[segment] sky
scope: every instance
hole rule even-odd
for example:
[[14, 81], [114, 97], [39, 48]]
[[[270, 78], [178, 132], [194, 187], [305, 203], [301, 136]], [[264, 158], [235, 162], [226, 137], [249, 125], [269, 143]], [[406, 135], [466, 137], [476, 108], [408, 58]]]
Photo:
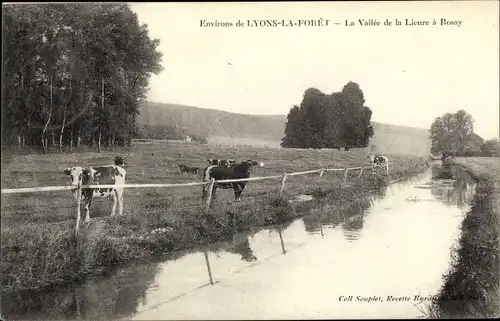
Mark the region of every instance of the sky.
[[[463, 109], [474, 117], [474, 132], [486, 139], [499, 136], [499, 1], [415, 2], [356, 2], [192, 3], [131, 3], [131, 8], [137, 13], [139, 22], [147, 24], [151, 38], [160, 39], [159, 49], [163, 54], [162, 63], [164, 70], [150, 79], [149, 101], [180, 104], [247, 114], [286, 114], [294, 104], [300, 104], [305, 90], [314, 87], [326, 93], [339, 92], [348, 81], [357, 82], [364, 93], [366, 104], [373, 112], [372, 121], [423, 128], [429, 128], [436, 117]], [[330, 22], [328, 26], [309, 27], [305, 26], [269, 27], [235, 26], [237, 21], [276, 19], [295, 22], [321, 18]], [[234, 27], [201, 27], [201, 20], [208, 22], [231, 22]], [[437, 26], [405, 25], [405, 19], [417, 21], [437, 21]], [[381, 26], [359, 26], [359, 19], [377, 19]], [[442, 19], [449, 21], [462, 21], [460, 25], [440, 25]], [[346, 20], [354, 22], [356, 26], [346, 26]], [[383, 26], [386, 19], [392, 22], [392, 26]], [[396, 18], [403, 24], [394, 26]]]

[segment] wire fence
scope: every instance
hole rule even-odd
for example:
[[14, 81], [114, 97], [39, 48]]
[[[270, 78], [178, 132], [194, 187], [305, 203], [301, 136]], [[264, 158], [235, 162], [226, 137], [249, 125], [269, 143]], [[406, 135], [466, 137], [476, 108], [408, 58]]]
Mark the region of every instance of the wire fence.
[[[114, 185], [90, 185], [68, 186], [51, 186], [24, 188], [6, 189], [1, 189], [1, 194], [3, 195], [65, 191], [77, 191], [77, 195], [75, 204], [71, 206], [67, 204], [65, 199], [59, 198], [55, 198], [48, 203], [62, 203], [60, 207], [66, 210], [68, 214], [73, 213], [76, 205], [76, 224], [75, 229], [78, 231], [80, 225], [81, 215], [81, 197], [83, 189], [118, 188], [125, 188], [138, 189], [143, 188], [158, 189], [162, 190], [168, 188], [178, 189], [192, 187], [203, 187], [207, 192], [206, 197], [204, 202], [199, 202], [199, 198], [195, 199], [191, 197], [196, 204], [185, 200], [175, 208], [181, 210], [185, 210], [200, 209], [208, 212], [213, 198], [213, 192], [215, 184], [260, 181], [276, 181], [279, 183], [278, 188], [278, 194], [281, 198], [285, 191], [288, 179], [293, 177], [314, 174], [320, 174], [316, 182], [321, 182], [325, 173], [330, 172], [343, 172], [341, 187], [345, 185], [347, 181], [349, 172], [355, 171], [359, 171], [357, 178], [361, 177], [365, 169], [373, 170], [373, 166], [360, 167], [332, 168], [323, 168], [305, 171], [287, 173], [286, 171], [281, 175], [276, 175], [244, 178], [240, 179], [230, 179], [218, 180], [212, 179], [209, 181], [181, 183], [132, 184]], [[251, 196], [243, 201], [238, 203], [242, 204], [256, 203], [258, 199], [262, 199], [269, 196], [269, 186], [277, 187], [273, 184], [259, 184], [261, 188], [257, 187], [254, 189]], [[75, 221], [74, 219], [62, 221], [46, 222], [37, 222], [36, 219], [31, 218], [23, 222], [27, 224], [68, 224]], [[154, 199], [161, 195], [152, 193], [148, 193], [147, 208], [154, 207]], [[29, 205], [25, 208], [21, 207], [16, 209], [16, 214], [26, 214], [30, 212]], [[57, 219], [54, 215], [49, 213], [49, 217], [45, 216], [45, 220]], [[313, 181], [302, 184], [306, 187], [311, 186], [307, 183], [313, 184]], [[9, 208], [2, 205], [2, 212]], [[38, 200], [32, 206], [39, 207]], [[40, 214], [37, 218], [41, 219], [44, 217]], [[164, 196], [160, 199], [164, 201]], [[101, 218], [95, 218], [91, 220], [100, 219]]]

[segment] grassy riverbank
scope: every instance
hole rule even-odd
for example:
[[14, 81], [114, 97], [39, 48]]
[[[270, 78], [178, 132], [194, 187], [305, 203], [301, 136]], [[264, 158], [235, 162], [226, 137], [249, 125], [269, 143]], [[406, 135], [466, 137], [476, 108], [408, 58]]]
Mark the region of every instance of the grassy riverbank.
[[499, 220], [500, 214], [500, 173], [498, 159], [490, 158], [458, 158], [451, 161], [451, 163], [464, 167], [476, 181], [476, 194], [471, 209], [467, 214], [461, 226], [461, 235], [458, 246], [454, 251], [454, 260], [452, 269], [445, 277], [445, 283], [439, 295], [429, 309], [428, 315], [433, 318], [459, 318], [482, 317], [496, 317], [500, 316], [499, 306], [500, 302], [499, 230], [500, 224]]
[[[278, 198], [278, 181], [251, 182], [243, 194], [241, 204], [232, 202], [232, 191], [220, 191], [208, 215], [201, 214], [200, 187], [175, 190], [145, 189], [131, 189], [125, 191], [125, 215], [121, 217], [109, 217], [109, 203], [100, 200], [92, 210], [91, 217], [99, 218], [84, 226], [76, 237], [73, 231], [74, 220], [62, 225], [56, 222], [73, 218], [74, 205], [69, 192], [54, 192], [41, 195], [26, 194], [2, 196], [2, 289], [7, 292], [74, 281], [87, 275], [108, 271], [121, 264], [136, 260], [150, 260], [158, 255], [230, 238], [235, 232], [288, 221], [325, 205], [344, 206], [356, 200], [360, 194], [383, 187], [391, 180], [412, 175], [423, 170], [427, 165], [427, 159], [401, 156], [391, 156], [390, 175], [371, 176], [368, 170], [359, 178], [359, 172], [350, 173], [346, 186], [341, 187], [342, 173], [327, 173], [321, 180], [317, 174], [291, 177], [287, 182], [284, 197]], [[329, 151], [254, 149], [241, 151], [227, 150], [204, 146], [186, 146], [151, 147], [147, 146], [115, 153], [105, 152], [101, 154], [89, 153], [34, 155], [12, 155], [6, 159], [2, 158], [2, 187], [53, 186], [67, 184], [61, 170], [69, 166], [110, 163], [116, 154], [127, 154], [127, 183], [163, 182], [174, 183], [200, 181], [200, 177], [178, 173], [176, 163], [202, 167], [204, 160], [210, 157], [260, 160], [267, 164], [263, 169], [259, 168], [255, 176], [275, 175], [284, 171], [291, 172], [325, 167], [334, 168], [366, 165], [366, 154], [362, 151], [345, 152]], [[301, 193], [310, 193], [316, 196], [317, 201], [295, 206], [286, 201]]]

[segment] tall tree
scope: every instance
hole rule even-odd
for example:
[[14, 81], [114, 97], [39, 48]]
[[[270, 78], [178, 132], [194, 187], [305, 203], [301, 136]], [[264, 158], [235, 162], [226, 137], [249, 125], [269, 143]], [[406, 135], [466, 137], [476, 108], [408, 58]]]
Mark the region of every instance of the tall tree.
[[443, 153], [455, 155], [464, 155], [469, 141], [471, 141], [471, 137], [473, 134], [473, 120], [472, 116], [463, 110], [460, 110], [455, 113], [447, 113], [440, 117], [437, 117], [431, 126], [430, 130], [431, 146], [431, 153], [435, 154], [439, 153]]
[[[5, 109], [3, 108], [5, 119], [2, 136], [21, 145], [25, 138], [31, 143], [46, 142], [45, 133], [56, 131], [60, 134], [59, 141], [62, 149], [63, 140], [70, 141], [70, 149], [76, 136], [77, 147], [82, 139], [88, 143], [99, 133], [113, 146], [116, 140], [129, 140], [136, 132], [135, 116], [139, 113], [139, 102], [145, 98], [150, 75], [159, 73], [162, 69], [160, 62], [162, 55], [157, 49], [160, 41], [149, 39], [147, 25], [140, 25], [136, 15], [127, 4], [70, 3], [66, 4], [50, 4], [10, 5], [4, 6], [4, 80], [3, 84]], [[105, 85], [104, 107], [101, 100], [103, 81]], [[41, 143], [44, 151], [47, 143]]]
[[315, 88], [310, 88], [305, 91], [300, 107], [295, 106], [289, 111], [285, 132], [285, 136], [282, 141], [282, 147], [309, 148], [339, 148], [343, 147], [347, 150], [353, 147], [366, 147], [374, 133], [371, 124], [372, 111], [364, 105], [364, 96], [358, 84], [350, 82], [344, 86], [342, 91], [327, 95]]
[[287, 116], [287, 121], [285, 125], [285, 136], [283, 137], [281, 145], [284, 147], [293, 148], [293, 147], [300, 148], [305, 147], [305, 144], [303, 142], [303, 135], [302, 133], [304, 130], [303, 122], [301, 116], [301, 112], [299, 106], [294, 105]]

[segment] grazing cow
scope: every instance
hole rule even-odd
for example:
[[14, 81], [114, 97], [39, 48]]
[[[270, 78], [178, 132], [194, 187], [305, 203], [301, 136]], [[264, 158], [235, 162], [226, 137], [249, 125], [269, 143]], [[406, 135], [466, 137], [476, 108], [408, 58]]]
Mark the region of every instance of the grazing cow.
[[228, 168], [234, 166], [235, 164], [235, 160], [233, 159], [229, 159], [225, 160], [221, 159], [208, 159], [207, 161], [210, 167], [210, 165], [212, 165], [228, 167]]
[[[64, 170], [64, 174], [69, 175], [70, 185], [76, 187], [80, 185], [121, 185], [125, 184], [125, 180], [126, 172], [124, 168], [114, 165], [106, 165], [104, 166], [96, 166], [85, 168], [80, 166], [68, 168]], [[113, 200], [113, 204], [111, 212], [111, 216], [115, 215], [117, 202], [119, 209], [119, 215], [123, 215], [123, 187], [118, 187], [116, 188], [83, 188], [82, 190], [81, 199], [85, 206], [85, 213], [86, 217], [85, 221], [89, 221], [90, 217], [90, 209], [92, 198], [106, 198], [111, 197]], [[72, 190], [73, 199], [77, 200], [77, 190]]]
[[183, 165], [177, 165], [179, 168], [181, 172], [191, 173], [194, 174], [198, 174], [200, 169], [197, 167], [191, 167]]
[[388, 165], [389, 162], [387, 157], [386, 156], [376, 155], [369, 155], [367, 156], [370, 160], [370, 161], [372, 168], [372, 174], [375, 174], [377, 168], [384, 168], [386, 169], [386, 173], [387, 175], [389, 174]]
[[[208, 166], [204, 170], [203, 182], [207, 182], [212, 179], [218, 180], [233, 179], [240, 179], [249, 178], [253, 167], [256, 166], [263, 166], [263, 162], [259, 163], [251, 160], [247, 160], [235, 165], [232, 167], [228, 167], [213, 165]], [[236, 202], [240, 201], [241, 194], [249, 181], [240, 181], [242, 182], [222, 183], [218, 183], [214, 184], [212, 192], [212, 197], [215, 198], [217, 188], [228, 189], [233, 187]], [[206, 198], [208, 185], [203, 185], [203, 200]]]

